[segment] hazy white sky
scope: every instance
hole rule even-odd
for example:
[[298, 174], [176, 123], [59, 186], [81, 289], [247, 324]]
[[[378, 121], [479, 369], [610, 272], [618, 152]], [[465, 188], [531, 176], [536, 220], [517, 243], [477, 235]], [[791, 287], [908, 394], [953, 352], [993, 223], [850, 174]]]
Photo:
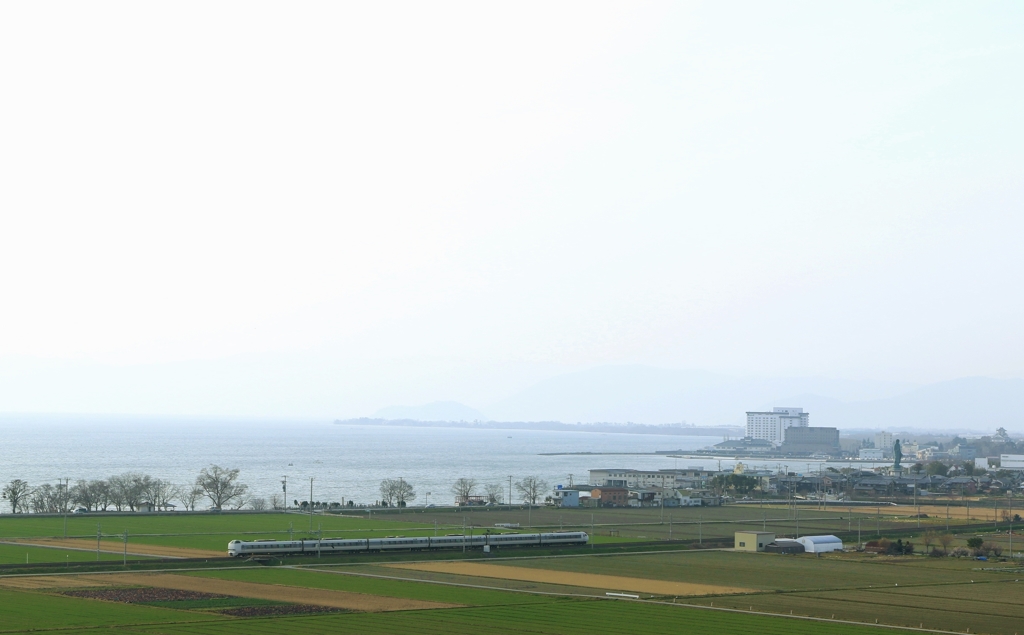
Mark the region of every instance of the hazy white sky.
[[[339, 384], [359, 380], [366, 408], [420, 400], [489, 398], [560, 369], [624, 362], [767, 375], [811, 375], [924, 382], [968, 375], [1022, 376], [1024, 144], [1024, 7], [1018, 2], [925, 2], [495, 3], [6, 3], [0, 6], [0, 362], [12, 373], [49, 364], [128, 365], [277, 356], [323, 368]], [[245, 411], [243, 394], [211, 409]]]

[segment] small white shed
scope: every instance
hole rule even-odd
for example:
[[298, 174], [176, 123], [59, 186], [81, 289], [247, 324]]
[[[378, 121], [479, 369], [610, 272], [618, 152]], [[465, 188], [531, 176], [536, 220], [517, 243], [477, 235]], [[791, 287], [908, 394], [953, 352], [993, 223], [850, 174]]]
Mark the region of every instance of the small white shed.
[[803, 545], [806, 553], [825, 553], [833, 551], [841, 551], [843, 548], [843, 543], [839, 538], [833, 535], [820, 535], [818, 536], [806, 536], [796, 539], [799, 543]]

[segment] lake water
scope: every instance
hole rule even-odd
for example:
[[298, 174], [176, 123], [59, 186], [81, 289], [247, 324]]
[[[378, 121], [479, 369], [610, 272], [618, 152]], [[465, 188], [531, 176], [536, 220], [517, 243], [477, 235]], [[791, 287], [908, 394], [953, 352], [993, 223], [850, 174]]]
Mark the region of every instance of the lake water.
[[[289, 499], [307, 500], [312, 476], [315, 500], [373, 502], [379, 498], [379, 482], [385, 478], [403, 478], [414, 486], [418, 496], [412, 504], [452, 504], [451, 484], [458, 478], [467, 477], [482, 483], [502, 483], [507, 491], [509, 475], [515, 480], [533, 474], [552, 484], [586, 483], [589, 469], [614, 467], [652, 469], [680, 467], [731, 468], [736, 461], [707, 458], [685, 459], [646, 455], [615, 456], [541, 455], [554, 452], [625, 452], [648, 453], [661, 450], [697, 450], [721, 441], [720, 437], [643, 435], [580, 432], [360, 426], [345, 426], [313, 422], [129, 420], [81, 419], [8, 416], [0, 419], [0, 484], [19, 477], [34, 485], [57, 482], [57, 478], [98, 479], [128, 471], [141, 472], [179, 484], [192, 483], [200, 469], [211, 464], [241, 469], [241, 480], [249, 485], [253, 495], [269, 498], [281, 492], [281, 479], [287, 474]], [[790, 471], [816, 471], [818, 462], [789, 462]], [[755, 461], [756, 466], [775, 467], [777, 462]]]

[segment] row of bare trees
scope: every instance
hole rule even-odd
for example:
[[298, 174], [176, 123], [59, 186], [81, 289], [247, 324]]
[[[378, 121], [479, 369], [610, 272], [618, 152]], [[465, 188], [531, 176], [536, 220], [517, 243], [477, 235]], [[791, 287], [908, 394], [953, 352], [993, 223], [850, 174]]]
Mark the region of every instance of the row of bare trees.
[[392, 506], [405, 507], [409, 501], [415, 500], [416, 494], [414, 487], [402, 478], [397, 479], [387, 478], [381, 481], [380, 487], [381, 501], [387, 506]]
[[239, 481], [239, 470], [211, 465], [201, 471], [193, 484], [179, 485], [141, 473], [129, 472], [99, 480], [79, 480], [73, 485], [62, 483], [57, 485], [45, 484], [35, 487], [20, 479], [13, 480], [0, 490], [3, 499], [10, 505], [12, 513], [66, 513], [75, 508], [83, 508], [89, 511], [138, 511], [144, 503], [155, 509], [167, 509], [175, 499], [179, 501], [185, 510], [193, 511], [200, 500], [207, 497], [212, 508], [220, 509], [232, 504], [237, 510], [251, 501], [247, 496], [248, 487]]
[[[528, 476], [514, 484], [516, 490], [524, 502], [531, 504], [536, 504], [538, 500], [543, 498], [548, 486], [545, 481], [535, 476]], [[452, 485], [451, 490], [455, 497], [457, 504], [462, 505], [469, 504], [472, 499], [477, 496], [477, 492], [481, 486], [475, 479], [467, 478], [460, 478]], [[503, 503], [505, 488], [503, 483], [483, 484], [485, 502], [493, 504]]]

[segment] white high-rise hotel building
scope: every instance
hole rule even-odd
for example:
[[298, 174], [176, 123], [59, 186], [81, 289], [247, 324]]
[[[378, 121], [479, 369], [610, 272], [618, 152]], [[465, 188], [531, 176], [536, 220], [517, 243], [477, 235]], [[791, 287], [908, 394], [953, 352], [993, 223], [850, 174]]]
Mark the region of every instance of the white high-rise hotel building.
[[776, 407], [770, 412], [747, 412], [746, 437], [754, 439], [761, 439], [770, 441], [776, 444], [781, 444], [785, 439], [785, 430], [791, 427], [809, 427], [809, 413], [805, 413], [802, 408], [782, 407]]

